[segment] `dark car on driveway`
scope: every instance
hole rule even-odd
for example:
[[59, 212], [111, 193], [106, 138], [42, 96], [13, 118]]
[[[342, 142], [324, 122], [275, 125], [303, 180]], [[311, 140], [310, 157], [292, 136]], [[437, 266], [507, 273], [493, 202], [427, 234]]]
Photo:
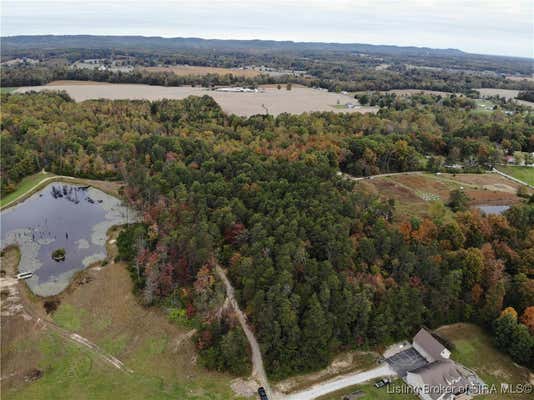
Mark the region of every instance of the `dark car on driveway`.
[[374, 385], [376, 388], [380, 388], [385, 386], [392, 382], [391, 381], [389, 378], [385, 378], [376, 382]]
[[268, 398], [265, 389], [263, 387], [259, 387], [261, 388], [258, 388], [258, 393], [261, 400], [268, 400]]

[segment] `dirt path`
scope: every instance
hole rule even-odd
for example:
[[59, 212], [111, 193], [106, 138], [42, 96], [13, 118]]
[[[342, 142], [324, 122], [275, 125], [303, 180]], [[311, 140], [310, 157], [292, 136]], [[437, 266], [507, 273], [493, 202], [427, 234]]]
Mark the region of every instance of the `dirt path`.
[[[125, 366], [119, 359], [107, 353], [95, 344], [76, 333], [73, 333], [59, 326], [53, 322], [48, 320], [37, 317], [37, 324], [42, 323], [49, 329], [63, 338], [87, 349], [103, 361], [122, 371], [129, 373], [133, 373], [133, 371]], [[31, 317], [31, 313], [29, 313]]]
[[355, 177], [349, 174], [338, 171], [337, 175], [350, 180], [354, 181], [358, 181], [368, 179], [372, 179], [376, 178], [393, 176], [400, 175], [414, 175], [421, 174], [424, 172], [422, 171], [411, 171], [403, 172], [387, 173], [368, 176], [362, 177]]
[[266, 391], [269, 398], [273, 400], [279, 398], [276, 394], [272, 392], [268, 380], [264, 367], [261, 351], [258, 343], [253, 333], [247, 324], [246, 317], [240, 309], [234, 295], [234, 290], [224, 270], [218, 265], [215, 266], [216, 272], [223, 282], [225, 286], [227, 296], [238, 317], [239, 322], [250, 344], [252, 355], [252, 364], [253, 366], [252, 377], [259, 381], [260, 385], [263, 386]]
[[311, 400], [316, 398], [336, 391], [344, 388], [382, 377], [397, 375], [387, 364], [367, 371], [352, 373], [340, 376], [324, 382], [319, 383], [307, 389], [286, 396], [285, 400]]

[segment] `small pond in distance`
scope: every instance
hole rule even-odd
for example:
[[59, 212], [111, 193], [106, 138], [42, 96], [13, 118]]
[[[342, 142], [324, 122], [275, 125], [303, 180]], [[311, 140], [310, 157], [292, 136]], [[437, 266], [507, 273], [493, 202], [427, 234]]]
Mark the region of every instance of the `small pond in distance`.
[[[34, 272], [33, 277], [26, 281], [31, 290], [37, 295], [46, 296], [58, 294], [68, 286], [73, 275], [93, 263], [105, 259], [107, 230], [114, 225], [120, 225], [133, 221], [133, 213], [118, 199], [92, 187], [75, 185], [55, 182], [48, 185], [21, 203], [1, 212], [1, 248], [14, 244], [19, 245], [21, 252], [21, 259], [18, 272]], [[65, 260], [59, 262], [52, 260], [52, 253], [59, 248], [65, 249]]]
[[488, 214], [501, 214], [510, 208], [510, 206], [506, 205], [480, 205], [475, 207], [479, 208], [483, 213]]

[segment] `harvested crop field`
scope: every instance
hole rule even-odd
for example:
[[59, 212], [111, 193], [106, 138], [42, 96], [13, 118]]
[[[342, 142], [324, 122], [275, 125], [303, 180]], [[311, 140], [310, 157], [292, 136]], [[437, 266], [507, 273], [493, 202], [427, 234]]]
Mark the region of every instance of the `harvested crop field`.
[[534, 76], [518, 76], [510, 75], [505, 78], [514, 81], [521, 81], [525, 80], [527, 81], [534, 82]]
[[516, 97], [520, 91], [516, 90], [506, 89], [484, 88], [480, 88], [482, 89], [475, 89], [483, 96], [494, 96], [499, 95], [497, 96], [503, 97], [507, 99], [512, 99]]
[[64, 90], [77, 102], [93, 99], [142, 99], [149, 100], [172, 99], [183, 99], [189, 96], [200, 96], [209, 95], [220, 105], [225, 112], [242, 116], [248, 116], [267, 113], [273, 115], [277, 115], [282, 113], [299, 114], [306, 112], [322, 111], [343, 112], [377, 112], [377, 107], [338, 108], [338, 105], [357, 102], [351, 96], [318, 90], [301, 86], [293, 86], [292, 90], [281, 89], [271, 86], [260, 87], [258, 92], [221, 92], [199, 87], [192, 87], [188, 86], [174, 87], [155, 86], [135, 84], [79, 84], [69, 82], [63, 85], [22, 87], [16, 90], [17, 94], [33, 91], [56, 90]]
[[57, 86], [74, 85], [78, 86], [95, 85], [105, 85], [109, 84], [107, 82], [87, 81], [82, 81], [62, 80], [56, 80], [58, 81], [53, 81], [48, 83], [46, 86]]
[[524, 106], [530, 107], [534, 107], [534, 102], [531, 102], [523, 100], [516, 99], [519, 92], [519, 90], [504, 89], [484, 88], [475, 90], [479, 91], [482, 97], [496, 96], [497, 95], [504, 98], [509, 99], [514, 99], [515, 102]]
[[194, 66], [184, 65], [176, 65], [178, 66], [155, 67], [146, 67], [141, 69], [148, 72], [171, 72], [179, 76], [198, 75], [204, 75], [211, 74], [224, 75], [231, 74], [235, 76], [246, 77], [254, 77], [260, 75], [259, 71], [251, 69], [223, 68], [217, 67]]

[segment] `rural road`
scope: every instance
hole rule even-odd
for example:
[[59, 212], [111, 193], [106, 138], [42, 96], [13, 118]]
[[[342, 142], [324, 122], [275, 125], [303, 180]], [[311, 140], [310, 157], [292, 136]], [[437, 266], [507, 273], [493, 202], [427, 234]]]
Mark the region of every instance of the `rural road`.
[[368, 371], [346, 374], [317, 384], [307, 389], [291, 394], [285, 396], [285, 400], [311, 400], [335, 391], [371, 380], [383, 377], [397, 375], [387, 364], [384, 364]]
[[224, 271], [218, 264], [215, 268], [217, 274], [223, 282], [225, 286], [227, 296], [237, 315], [240, 324], [249, 342], [252, 353], [252, 364], [253, 366], [252, 377], [258, 380], [261, 386], [263, 386], [270, 400], [275, 400], [276, 398], [270, 387], [264, 367], [261, 351], [258, 343], [253, 333], [246, 322], [246, 317], [240, 309], [234, 295], [234, 289]]
[[387, 173], [368, 176], [362, 177], [355, 177], [349, 174], [339, 171], [338, 170], [337, 175], [350, 180], [354, 181], [358, 181], [368, 179], [372, 179], [376, 178], [392, 176], [401, 175], [409, 175], [420, 174], [424, 172], [425, 171], [413, 171], [401, 172]]

